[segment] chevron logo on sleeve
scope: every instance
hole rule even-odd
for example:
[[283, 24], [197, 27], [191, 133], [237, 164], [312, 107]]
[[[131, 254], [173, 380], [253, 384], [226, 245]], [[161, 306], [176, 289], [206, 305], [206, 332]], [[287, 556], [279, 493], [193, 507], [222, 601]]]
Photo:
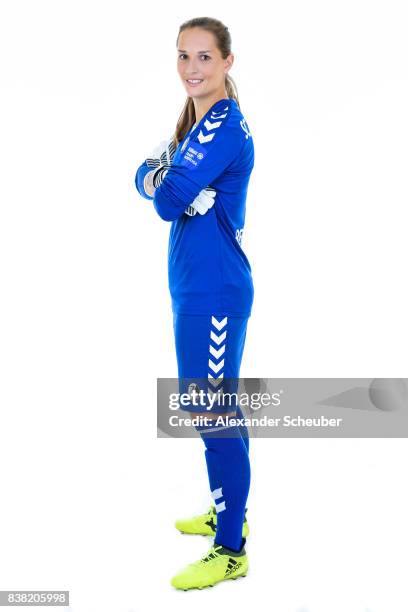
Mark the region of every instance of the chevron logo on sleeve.
[[[225, 118], [227, 115], [228, 114], [224, 112], [227, 111], [229, 107], [227, 106], [222, 110], [224, 111], [212, 111], [211, 114], [211, 118], [214, 119], [218, 119]], [[225, 114], [222, 114], [223, 113]]]
[[207, 118], [204, 123], [204, 127], [209, 131], [219, 127], [220, 126], [222, 122], [220, 121], [213, 123], [211, 123]]
[[209, 142], [213, 139], [214, 135], [214, 133], [213, 133], [206, 135], [203, 134], [202, 130], [200, 130], [198, 137], [198, 139], [201, 145], [202, 144], [208, 142]]
[[206, 119], [204, 122], [203, 127], [200, 131], [197, 138], [200, 144], [209, 142], [213, 139], [217, 129], [222, 125], [223, 121], [222, 121], [227, 115], [226, 111], [230, 108], [227, 105], [220, 114], [213, 111], [211, 112], [210, 119]]

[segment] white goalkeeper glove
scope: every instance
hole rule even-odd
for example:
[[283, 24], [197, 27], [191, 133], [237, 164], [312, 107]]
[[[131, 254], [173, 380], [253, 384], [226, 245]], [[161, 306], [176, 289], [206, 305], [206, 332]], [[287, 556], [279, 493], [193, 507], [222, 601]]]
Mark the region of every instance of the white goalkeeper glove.
[[155, 188], [159, 187], [162, 182], [167, 171], [170, 167], [177, 147], [176, 146], [172, 135], [168, 140], [161, 141], [148, 156], [145, 161], [148, 167], [152, 168], [152, 171], [145, 176], [145, 189], [147, 185], [149, 195], [153, 193]]
[[[177, 147], [172, 136], [167, 140], [163, 140], [153, 150], [146, 159], [146, 164], [154, 170], [148, 178], [151, 186], [158, 188], [163, 181], [171, 165]], [[193, 202], [184, 212], [190, 216], [193, 216], [198, 213], [204, 215], [214, 204], [216, 192], [213, 188], [207, 187], [200, 192]]]
[[176, 146], [174, 142], [173, 135], [170, 139], [161, 141], [161, 143], [155, 147], [145, 160], [147, 165], [152, 168], [158, 168], [159, 166], [170, 167], [176, 150]]
[[216, 192], [213, 188], [207, 187], [200, 192], [193, 202], [184, 212], [190, 216], [193, 216], [198, 213], [204, 215], [214, 204]]

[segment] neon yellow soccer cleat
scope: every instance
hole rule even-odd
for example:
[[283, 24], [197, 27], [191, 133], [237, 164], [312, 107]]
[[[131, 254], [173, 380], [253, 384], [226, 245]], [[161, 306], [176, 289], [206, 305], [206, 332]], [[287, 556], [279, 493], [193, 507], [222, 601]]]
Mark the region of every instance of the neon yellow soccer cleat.
[[186, 590], [194, 588], [201, 589], [208, 586], [212, 586], [217, 583], [229, 579], [235, 579], [240, 576], [245, 577], [248, 570], [248, 561], [245, 549], [245, 537], [240, 552], [233, 551], [220, 545], [214, 545], [209, 551], [205, 557], [200, 560], [188, 565], [171, 579], [171, 585], [176, 588]]
[[[214, 504], [209, 509], [207, 513], [200, 515], [194, 516], [190, 518], [177, 520], [175, 523], [176, 528], [182, 533], [204, 535], [214, 536], [216, 532], [217, 518]], [[242, 537], [246, 538], [249, 534], [249, 528], [246, 516], [246, 509], [245, 514], [242, 533]]]

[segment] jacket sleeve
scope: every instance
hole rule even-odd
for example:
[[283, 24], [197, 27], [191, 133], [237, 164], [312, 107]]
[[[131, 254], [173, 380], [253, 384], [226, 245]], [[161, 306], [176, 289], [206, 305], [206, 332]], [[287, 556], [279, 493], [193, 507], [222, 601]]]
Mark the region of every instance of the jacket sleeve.
[[142, 197], [149, 200], [153, 200], [153, 197], [147, 194], [144, 188], [144, 179], [147, 173], [154, 169], [146, 165], [148, 164], [144, 161], [139, 167], [136, 173], [135, 180], [136, 189]]
[[238, 156], [245, 142], [245, 134], [240, 126], [231, 126], [226, 120], [218, 128], [208, 123], [210, 129], [205, 129], [206, 121], [194, 139], [189, 141], [184, 151], [177, 153], [162, 183], [155, 191], [153, 201], [156, 211], [163, 220], [172, 221], [181, 216], [201, 191], [217, 179]]

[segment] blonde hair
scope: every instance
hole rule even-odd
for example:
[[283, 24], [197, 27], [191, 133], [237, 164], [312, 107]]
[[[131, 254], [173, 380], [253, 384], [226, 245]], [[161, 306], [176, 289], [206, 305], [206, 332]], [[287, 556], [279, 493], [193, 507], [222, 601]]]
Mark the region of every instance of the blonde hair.
[[[213, 33], [216, 41], [216, 45], [220, 52], [223, 59], [226, 59], [231, 52], [231, 36], [226, 26], [220, 21], [216, 19], [208, 17], [201, 17], [191, 19], [183, 23], [180, 27], [176, 43], [178, 46], [178, 40], [181, 32], [187, 29], [197, 27], [209, 31]], [[177, 123], [174, 137], [176, 148], [194, 124], [196, 120], [194, 104], [192, 98], [188, 96], [183, 109]], [[228, 97], [234, 99], [237, 103], [239, 108], [239, 102], [237, 88], [233, 79], [227, 74], [225, 80], [225, 85]]]

